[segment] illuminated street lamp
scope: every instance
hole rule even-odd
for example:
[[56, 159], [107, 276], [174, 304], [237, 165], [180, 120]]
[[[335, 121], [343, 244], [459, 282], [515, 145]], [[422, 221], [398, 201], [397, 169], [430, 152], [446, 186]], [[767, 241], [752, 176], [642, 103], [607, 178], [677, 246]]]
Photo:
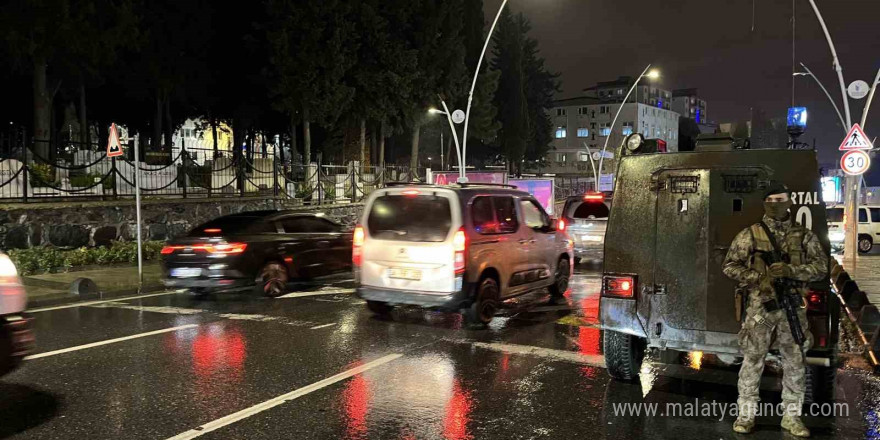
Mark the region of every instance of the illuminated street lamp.
[[[618, 108], [610, 127], [610, 131], [606, 137], [600, 157], [598, 169], [598, 179], [601, 178], [603, 163], [609, 140], [614, 131], [614, 127], [619, 116], [628, 98], [636, 88], [642, 78], [656, 79], [660, 77], [660, 72], [656, 69], [651, 70], [651, 64], [649, 64], [639, 76], [631, 87]], [[596, 189], [598, 189], [600, 180], [595, 181]]]
[[[462, 158], [463, 154], [460, 147], [456, 129], [452, 118], [452, 114], [449, 110], [447, 105], [443, 99], [438, 94], [438, 98], [443, 106], [443, 111], [432, 107], [428, 110], [430, 114], [441, 114], [446, 116], [453, 138], [455, 144], [458, 161], [460, 176], [463, 176], [464, 168]], [[441, 156], [443, 147], [441, 137]]]

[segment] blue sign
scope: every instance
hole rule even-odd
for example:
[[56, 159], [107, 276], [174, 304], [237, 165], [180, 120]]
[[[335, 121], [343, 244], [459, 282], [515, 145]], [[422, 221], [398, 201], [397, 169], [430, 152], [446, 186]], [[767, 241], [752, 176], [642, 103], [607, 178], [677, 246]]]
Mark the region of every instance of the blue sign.
[[790, 127], [794, 127], [805, 128], [807, 124], [807, 109], [804, 107], [792, 107], [788, 109], [787, 126]]

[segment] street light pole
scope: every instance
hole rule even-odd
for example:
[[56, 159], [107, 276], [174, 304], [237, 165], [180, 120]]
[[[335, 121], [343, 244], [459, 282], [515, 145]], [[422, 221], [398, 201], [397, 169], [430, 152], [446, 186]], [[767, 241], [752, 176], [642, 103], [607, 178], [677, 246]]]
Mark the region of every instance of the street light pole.
[[[601, 178], [603, 163], [609, 140], [613, 132], [615, 124], [628, 98], [641, 80], [646, 74], [651, 67], [650, 63], [639, 76], [631, 87], [618, 108], [614, 118], [612, 121], [610, 131], [606, 137], [600, 157], [598, 169], [598, 179]], [[596, 185], [598, 191], [599, 186], [599, 181], [597, 179]], [[638, 113], [638, 102], [636, 102], [636, 109]]]
[[879, 68], [877, 74], [873, 83], [869, 94], [867, 100], [863, 113], [861, 122], [861, 126], [864, 130], [867, 120], [867, 116], [878, 84], [880, 84], [880, 70]]
[[800, 63], [806, 72], [799, 72], [793, 73], [793, 76], [809, 76], [813, 78], [825, 94], [831, 103], [837, 114], [844, 132], [847, 133], [849, 128], [846, 124], [842, 115], [836, 103], [828, 91], [818, 78], [814, 75], [806, 65], [802, 63]]
[[[475, 72], [469, 94], [467, 107], [465, 115], [462, 151], [461, 150], [460, 160], [465, 159], [466, 155], [469, 119], [473, 96], [478, 76], [484, 56], [493, 33], [502, 12], [508, 1], [509, 0], [503, 0], [502, 4], [498, 11], [485, 41]], [[465, 175], [465, 165], [460, 161], [460, 170], [459, 183], [466, 183], [467, 179]]]
[[461, 177], [464, 169], [463, 165], [462, 152], [460, 148], [459, 141], [452, 118], [447, 105], [443, 99], [438, 95], [444, 110], [430, 109], [429, 111], [433, 113], [444, 114], [447, 118], [448, 123], [452, 132], [453, 138], [455, 144], [459, 167]]
[[[847, 175], [845, 181], [845, 197], [844, 214], [845, 220], [844, 261], [850, 264], [849, 270], [854, 269], [857, 256], [858, 224], [856, 215], [859, 200], [860, 182], [858, 176]], [[845, 110], [847, 132], [852, 126], [852, 121], [844, 78], [842, 72], [842, 67], [839, 61], [835, 47], [825, 22], [814, 0], [809, 1], [822, 28], [832, 55], [834, 68], [837, 73]]]

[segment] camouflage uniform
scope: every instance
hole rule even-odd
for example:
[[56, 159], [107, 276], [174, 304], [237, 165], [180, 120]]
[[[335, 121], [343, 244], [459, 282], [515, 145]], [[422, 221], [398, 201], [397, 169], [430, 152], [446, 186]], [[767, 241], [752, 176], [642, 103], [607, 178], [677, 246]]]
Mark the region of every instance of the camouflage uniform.
[[[762, 303], [776, 298], [773, 290], [765, 291], [760, 288], [761, 281], [765, 276], [766, 269], [762, 261], [758, 261], [756, 250], [761, 250], [755, 239], [756, 231], [764, 234], [753, 226], [740, 232], [733, 241], [723, 264], [723, 274], [736, 281], [748, 292], [748, 304], [739, 337], [739, 343], [744, 359], [739, 373], [738, 388], [739, 395], [738, 404], [740, 411], [749, 410], [753, 413], [759, 398], [759, 386], [764, 366], [764, 359], [774, 341], [783, 356], [783, 387], [782, 398], [787, 414], [800, 413], [805, 391], [805, 371], [803, 355], [800, 348], [794, 342], [783, 310], [766, 312]], [[782, 252], [791, 258], [791, 279], [805, 283], [822, 279], [826, 274], [828, 259], [815, 234], [799, 225], [792, 224], [791, 218], [780, 222], [764, 215], [763, 221], [769, 228]], [[807, 337], [804, 349], [810, 346], [811, 341], [804, 309], [799, 310], [800, 322]]]

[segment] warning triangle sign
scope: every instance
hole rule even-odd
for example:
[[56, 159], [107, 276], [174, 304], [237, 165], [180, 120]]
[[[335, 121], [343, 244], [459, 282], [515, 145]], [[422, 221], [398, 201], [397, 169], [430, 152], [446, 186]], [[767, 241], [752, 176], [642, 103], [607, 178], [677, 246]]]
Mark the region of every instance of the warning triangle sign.
[[107, 153], [107, 157], [113, 157], [122, 156], [123, 154], [122, 148], [120, 143], [117, 129], [115, 123], [111, 124], [108, 142]]
[[869, 150], [873, 148], [871, 143], [867, 136], [858, 123], [855, 123], [844, 139], [839, 148], [840, 151], [853, 150]]

